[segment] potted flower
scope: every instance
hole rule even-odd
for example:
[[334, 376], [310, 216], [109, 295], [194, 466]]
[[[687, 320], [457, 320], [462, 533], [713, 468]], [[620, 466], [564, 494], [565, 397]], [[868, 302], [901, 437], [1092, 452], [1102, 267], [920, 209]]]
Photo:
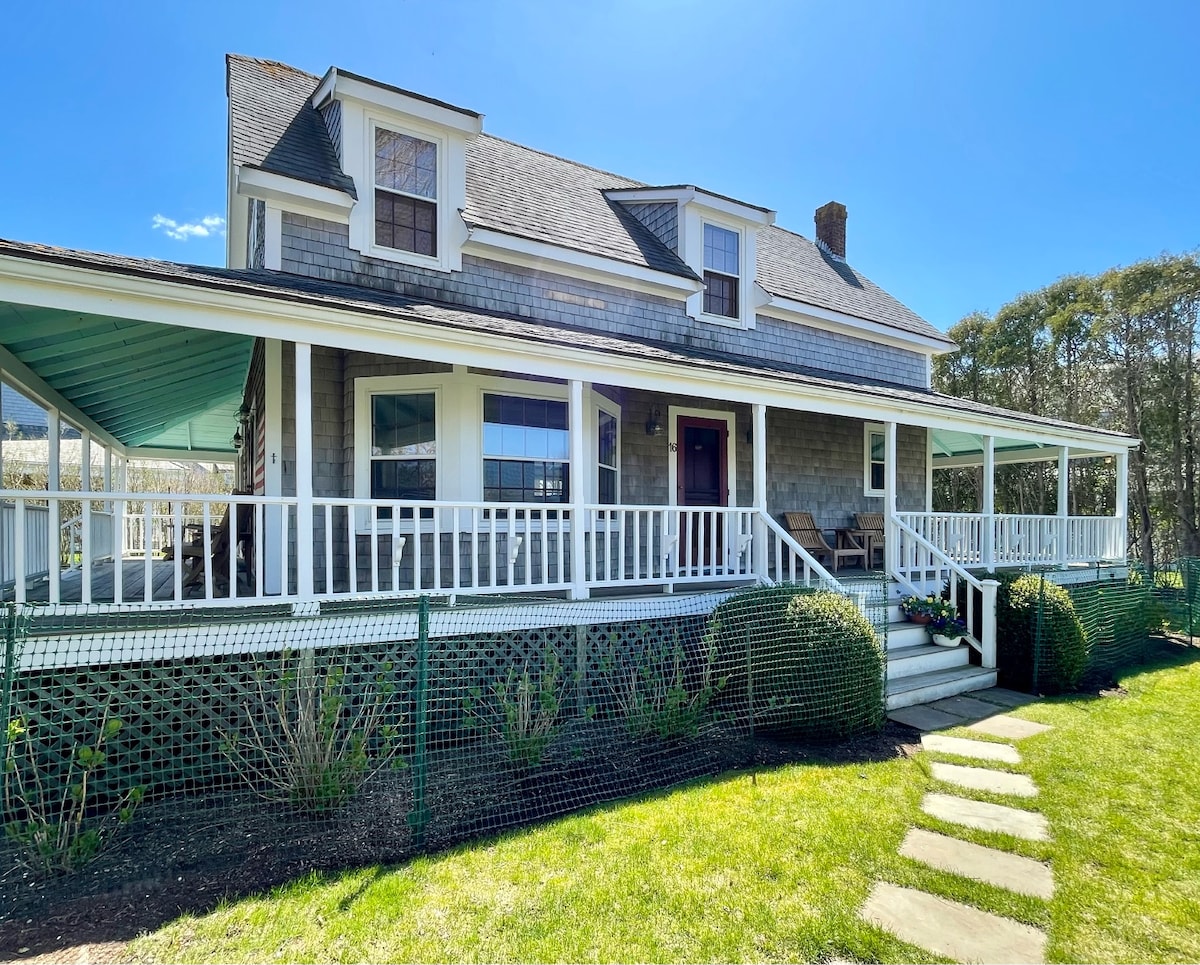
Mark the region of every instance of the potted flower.
[[955, 616], [955, 607], [940, 596], [913, 596], [905, 597], [900, 603], [900, 609], [911, 622], [922, 624], [928, 624], [937, 619], [949, 619]]
[[945, 647], [955, 647], [961, 642], [961, 638], [967, 633], [967, 627], [965, 622], [952, 615], [931, 620], [928, 627], [933, 642], [937, 645]]

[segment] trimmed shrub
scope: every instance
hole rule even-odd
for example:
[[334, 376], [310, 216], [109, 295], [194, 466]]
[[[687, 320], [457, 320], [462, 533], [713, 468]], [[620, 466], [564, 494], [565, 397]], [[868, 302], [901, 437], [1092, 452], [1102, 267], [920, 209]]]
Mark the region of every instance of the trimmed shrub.
[[[1082, 624], [1069, 595], [1064, 588], [1034, 574], [1019, 575], [1002, 574], [995, 577], [1001, 582], [997, 603], [997, 656], [1000, 686], [1029, 692], [1034, 689], [1049, 694], [1074, 689], [1079, 683], [1088, 665], [1088, 645]], [[1041, 609], [1039, 646], [1039, 608]]]
[[715, 649], [715, 672], [725, 683], [714, 701], [722, 711], [750, 721], [756, 729], [815, 740], [836, 740], [880, 729], [884, 719], [884, 655], [871, 624], [850, 599], [834, 593], [783, 586], [759, 588], [731, 598], [715, 608], [706, 631], [705, 646]]

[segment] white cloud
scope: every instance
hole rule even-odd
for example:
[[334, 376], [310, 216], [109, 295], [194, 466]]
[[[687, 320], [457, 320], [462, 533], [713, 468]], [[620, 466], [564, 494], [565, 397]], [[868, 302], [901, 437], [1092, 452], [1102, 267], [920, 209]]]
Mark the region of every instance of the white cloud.
[[205, 238], [213, 235], [224, 236], [225, 219], [216, 215], [207, 216], [196, 222], [187, 222], [181, 223], [157, 213], [152, 220], [152, 227], [155, 231], [160, 229], [170, 238], [180, 241], [186, 241], [192, 237]]

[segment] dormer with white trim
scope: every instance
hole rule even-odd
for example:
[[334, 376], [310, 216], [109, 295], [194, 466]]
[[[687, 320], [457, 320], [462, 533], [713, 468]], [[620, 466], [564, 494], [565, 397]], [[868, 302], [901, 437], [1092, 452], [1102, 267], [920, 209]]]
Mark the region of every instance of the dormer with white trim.
[[338, 153], [342, 170], [355, 181], [359, 199], [349, 213], [349, 247], [366, 256], [446, 272], [462, 269], [462, 247], [468, 235], [460, 214], [466, 205], [465, 160], [467, 142], [481, 132], [483, 115], [331, 67], [313, 94], [311, 104], [322, 114]]
[[688, 267], [703, 279], [704, 287], [686, 299], [687, 312], [692, 318], [711, 324], [746, 329], [755, 328], [756, 309], [764, 302], [764, 295], [755, 283], [757, 267], [757, 231], [774, 223], [776, 212], [747, 204], [689, 185], [614, 190], [607, 191], [606, 196], [624, 207], [655, 233], [659, 240], [675, 251]]

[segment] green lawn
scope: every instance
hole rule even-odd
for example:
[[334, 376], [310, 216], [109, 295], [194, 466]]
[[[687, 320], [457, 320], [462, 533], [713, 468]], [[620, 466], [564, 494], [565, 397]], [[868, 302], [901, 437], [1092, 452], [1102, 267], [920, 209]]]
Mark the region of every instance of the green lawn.
[[201, 917], [185, 918], [131, 944], [127, 954], [135, 961], [596, 961], [827, 960], [928, 961], [930, 956], [859, 923], [855, 913], [876, 878], [917, 886], [1049, 929], [1052, 961], [1200, 961], [1200, 774], [1194, 749], [1200, 716], [1200, 662], [1176, 660], [1126, 678], [1129, 697], [1063, 698], [1021, 710], [1020, 715], [1056, 725], [1053, 731], [1022, 742], [1023, 765], [1044, 791], [1034, 803], [1049, 817], [1056, 841], [1039, 845], [976, 834], [966, 836], [1052, 861], [1060, 889], [1049, 904], [926, 869], [895, 854], [907, 826], [914, 824], [960, 833], [920, 815], [920, 795], [935, 787], [924, 758], [870, 764], [789, 766], [756, 775], [734, 774], [637, 800], [613, 805], [399, 866], [300, 881], [265, 897], [240, 901]]

